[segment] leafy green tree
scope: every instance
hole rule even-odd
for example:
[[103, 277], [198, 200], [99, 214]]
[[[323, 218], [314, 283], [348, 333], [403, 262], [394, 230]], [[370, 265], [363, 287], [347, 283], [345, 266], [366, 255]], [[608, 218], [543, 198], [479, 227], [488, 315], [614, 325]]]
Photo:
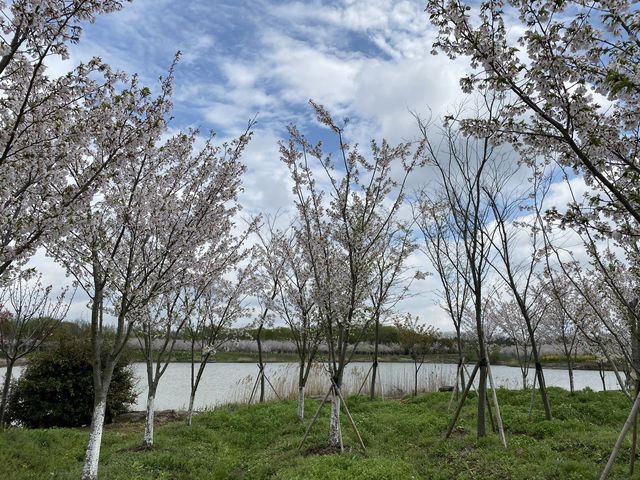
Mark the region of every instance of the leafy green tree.
[[[91, 421], [93, 406], [93, 374], [89, 343], [76, 340], [62, 340], [49, 351], [43, 352], [31, 360], [23, 374], [14, 384], [11, 390], [7, 414], [8, 422], [16, 422], [30, 428], [73, 427], [88, 425]], [[128, 405], [134, 402], [136, 397], [133, 374], [127, 367], [127, 362], [121, 361], [114, 370], [112, 383], [107, 400], [106, 418], [109, 422], [118, 414], [128, 410]]]
[[420, 323], [418, 317], [412, 317], [410, 313], [398, 320], [396, 320], [395, 324], [398, 331], [398, 336], [402, 347], [411, 357], [414, 363], [414, 396], [417, 395], [418, 385], [418, 373], [424, 363], [426, 355], [430, 352], [434, 344], [438, 339], [438, 330], [431, 325]]

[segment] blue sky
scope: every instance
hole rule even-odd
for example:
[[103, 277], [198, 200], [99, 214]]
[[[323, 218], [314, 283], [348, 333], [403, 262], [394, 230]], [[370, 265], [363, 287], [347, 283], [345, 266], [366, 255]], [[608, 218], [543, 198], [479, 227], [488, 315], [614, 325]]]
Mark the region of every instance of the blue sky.
[[[463, 100], [457, 81], [469, 67], [466, 59], [452, 60], [443, 55], [430, 55], [435, 32], [424, 11], [424, 1], [360, 0], [305, 1], [243, 0], [224, 1], [206, 0], [135, 0], [120, 11], [98, 17], [95, 23], [86, 25], [79, 44], [72, 46], [70, 60], [52, 59], [49, 66], [52, 75], [63, 74], [78, 63], [97, 55], [113, 67], [141, 77], [143, 84], [156, 89], [158, 76], [165, 75], [177, 51], [183, 53], [175, 71], [173, 130], [195, 127], [204, 132], [214, 130], [221, 139], [235, 137], [243, 131], [249, 119], [257, 115], [258, 121], [244, 160], [248, 167], [241, 201], [247, 213], [272, 213], [292, 209], [291, 187], [286, 169], [279, 159], [278, 140], [285, 138], [287, 125], [293, 122], [314, 141], [326, 137], [326, 132], [318, 127], [308, 103], [309, 98], [323, 105], [337, 118], [349, 117], [348, 141], [366, 145], [370, 139], [386, 139], [391, 143], [414, 139], [418, 133], [412, 112], [437, 120]], [[451, 330], [449, 320], [435, 304], [434, 289], [438, 287], [438, 281], [434, 277], [415, 284], [415, 295], [400, 307], [445, 330]], [[64, 271], [45, 260], [41, 251], [34, 261], [45, 272], [45, 281], [55, 282]], [[87, 318], [86, 298], [79, 292], [70, 314], [72, 318]], [[409, 260], [416, 268], [428, 269], [424, 256], [416, 255]], [[411, 183], [417, 187], [427, 180], [427, 172], [418, 172]]]

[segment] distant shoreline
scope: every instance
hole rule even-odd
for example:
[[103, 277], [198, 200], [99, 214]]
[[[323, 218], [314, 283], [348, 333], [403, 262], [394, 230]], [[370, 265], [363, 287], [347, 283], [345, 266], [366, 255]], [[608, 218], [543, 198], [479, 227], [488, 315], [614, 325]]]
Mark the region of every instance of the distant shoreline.
[[[257, 353], [253, 352], [219, 352], [214, 359], [209, 359], [209, 363], [258, 363]], [[265, 353], [263, 357], [263, 363], [298, 363], [296, 353]], [[438, 363], [455, 364], [458, 360], [457, 354], [436, 354], [427, 356], [424, 363]], [[385, 354], [378, 357], [379, 363], [393, 363], [398, 362], [409, 363], [413, 360], [407, 355]], [[587, 360], [575, 362], [573, 369], [582, 370], [599, 371], [597, 362]], [[179, 351], [174, 353], [169, 363], [190, 363], [190, 351]], [[543, 369], [568, 369], [566, 362], [559, 360], [549, 362], [541, 362]], [[500, 365], [514, 367], [519, 367], [517, 360], [506, 359], [492, 360], [492, 365]], [[135, 363], [144, 363], [145, 360], [141, 350], [133, 350], [130, 355], [130, 362]], [[366, 352], [354, 356], [353, 362], [372, 362], [372, 356]], [[28, 364], [28, 358], [23, 358], [16, 362], [16, 366], [22, 366]], [[5, 359], [0, 359], [0, 368], [6, 367]], [[528, 367], [531, 373], [535, 370], [533, 363]], [[607, 365], [604, 371], [614, 370]], [[318, 361], [327, 361], [321, 355]], [[473, 362], [466, 361], [466, 365], [473, 365]], [[196, 357], [196, 363], [200, 362], [200, 358]]]

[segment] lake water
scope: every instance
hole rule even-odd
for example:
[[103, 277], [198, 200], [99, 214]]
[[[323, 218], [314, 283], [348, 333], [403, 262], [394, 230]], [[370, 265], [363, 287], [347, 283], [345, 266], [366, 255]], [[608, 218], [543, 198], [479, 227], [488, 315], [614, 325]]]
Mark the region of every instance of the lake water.
[[[228, 403], [248, 403], [259, 371], [257, 365], [246, 363], [209, 363], [206, 368], [196, 395], [195, 408], [200, 410]], [[171, 363], [160, 382], [156, 399], [156, 410], [185, 409], [189, 402], [190, 385], [190, 363]], [[384, 397], [397, 396], [413, 391], [414, 365], [408, 362], [379, 363], [379, 376], [377, 394]], [[270, 363], [265, 366], [266, 384], [265, 391], [267, 399], [277, 399], [274, 389], [281, 396], [292, 398], [297, 397], [297, 365], [289, 363]], [[418, 387], [420, 391], [435, 391], [441, 386], [454, 384], [456, 364], [425, 363], [419, 372]], [[356, 393], [361, 387], [371, 367], [371, 363], [355, 362], [347, 367], [342, 389], [348, 394]], [[492, 374], [497, 386], [514, 389], [522, 387], [520, 368], [504, 366], [492, 366]], [[320, 365], [316, 365], [309, 378], [306, 395], [324, 395], [329, 387], [328, 372]], [[602, 382], [597, 371], [578, 370], [573, 372], [576, 391], [588, 387], [595, 391], [602, 391]], [[137, 383], [138, 398], [136, 404], [132, 405], [132, 410], [144, 410], [147, 392], [145, 363], [137, 363], [132, 366]], [[544, 369], [547, 386], [569, 388], [568, 370], [564, 369]], [[607, 371], [604, 376], [607, 390], [619, 389], [614, 373]], [[13, 375], [20, 375], [23, 367], [15, 367]], [[369, 382], [368, 378], [361, 392], [367, 394]], [[0, 368], [0, 379], [4, 379], [5, 368]], [[530, 382], [535, 371], [531, 369], [528, 378]]]

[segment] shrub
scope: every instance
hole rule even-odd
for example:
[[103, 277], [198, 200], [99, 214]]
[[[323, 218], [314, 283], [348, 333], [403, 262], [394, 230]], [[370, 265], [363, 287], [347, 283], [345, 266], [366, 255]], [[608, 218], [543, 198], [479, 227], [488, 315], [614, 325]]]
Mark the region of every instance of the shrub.
[[[31, 360], [22, 375], [12, 386], [7, 415], [9, 422], [14, 422], [31, 428], [72, 427], [90, 424], [94, 400], [94, 393], [89, 342], [63, 340], [48, 351], [43, 352]], [[106, 421], [110, 422], [115, 415], [127, 411], [129, 405], [135, 401], [133, 374], [127, 367], [127, 361], [121, 361], [114, 370], [106, 406]]]

